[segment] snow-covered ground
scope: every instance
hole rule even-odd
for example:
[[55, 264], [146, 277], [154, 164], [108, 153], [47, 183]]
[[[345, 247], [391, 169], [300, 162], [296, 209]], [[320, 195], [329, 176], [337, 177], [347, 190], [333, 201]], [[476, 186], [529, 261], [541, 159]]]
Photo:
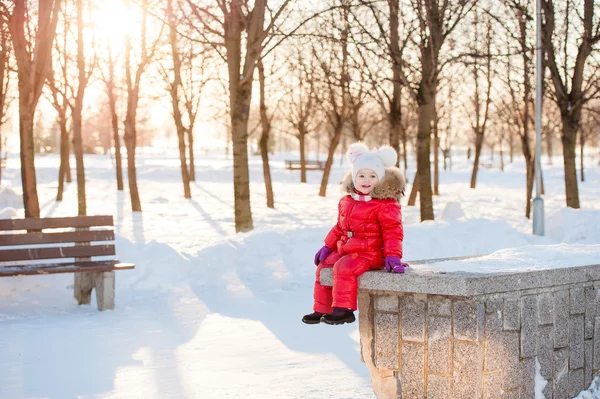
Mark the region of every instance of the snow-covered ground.
[[[183, 199], [177, 156], [147, 153], [138, 155], [138, 177], [143, 213], [131, 213], [127, 191], [118, 193], [110, 156], [86, 156], [88, 214], [113, 214], [115, 219], [119, 259], [137, 264], [134, 270], [117, 272], [116, 309], [99, 313], [94, 306], [77, 306], [72, 297], [72, 275], [32, 276], [0, 279], [0, 399], [37, 398], [210, 398], [303, 398], [370, 399], [374, 397], [366, 368], [360, 361], [357, 325], [331, 326], [301, 324], [300, 317], [311, 310], [314, 273], [313, 256], [336, 217], [339, 181], [348, 168], [336, 161], [326, 198], [317, 195], [321, 172], [309, 171], [309, 184], [299, 184], [299, 171], [284, 170], [284, 161], [290, 154], [278, 154], [272, 161], [276, 209], [267, 209], [260, 158], [251, 156], [251, 197], [255, 228], [251, 233], [234, 234], [232, 162], [219, 154], [198, 154], [197, 182], [192, 185], [193, 200]], [[589, 162], [585, 183], [580, 183], [581, 210], [566, 209], [560, 158], [544, 170], [545, 184], [546, 237], [531, 236], [531, 222], [524, 217], [525, 181], [522, 162], [507, 166], [506, 170], [481, 169], [477, 190], [469, 190], [470, 164], [462, 157], [456, 157], [452, 172], [441, 172], [440, 196], [435, 198], [436, 221], [420, 223], [418, 207], [402, 206], [405, 228], [404, 261], [454, 256], [491, 254], [505, 263], [516, 256], [530, 255], [538, 268], [552, 267], [552, 258], [539, 255], [539, 245], [550, 245], [564, 257], [586, 254], [600, 245], [600, 168]], [[58, 158], [54, 155], [36, 157], [38, 188], [42, 216], [69, 216], [77, 214], [76, 183], [68, 184], [62, 204], [55, 201]], [[20, 181], [18, 156], [12, 155], [2, 176], [0, 217], [21, 216]], [[579, 398], [600, 398], [596, 384]]]

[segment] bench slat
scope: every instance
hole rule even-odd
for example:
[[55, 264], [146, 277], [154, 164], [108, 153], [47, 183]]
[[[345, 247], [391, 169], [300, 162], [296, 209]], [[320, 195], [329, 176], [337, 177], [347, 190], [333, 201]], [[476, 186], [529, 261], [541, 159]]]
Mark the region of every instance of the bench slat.
[[89, 231], [80, 231], [53, 233], [38, 233], [16, 234], [0, 234], [0, 246], [8, 246], [25, 245], [59, 243], [74, 243], [98, 241], [114, 241], [114, 230], [93, 230]]
[[94, 272], [118, 270], [133, 269], [135, 264], [127, 263], [122, 263], [118, 261], [97, 261], [95, 262], [75, 262], [34, 265], [19, 265], [0, 267], [0, 277], [24, 275], [54, 274], [61, 273], [88, 272]]
[[0, 231], [5, 230], [38, 230], [52, 228], [77, 228], [101, 226], [113, 226], [113, 215], [100, 215], [98, 216], [84, 216], [53, 218], [36, 218], [14, 219], [6, 219], [0, 220]]
[[84, 245], [79, 246], [38, 248], [0, 250], [0, 261], [13, 261], [26, 260], [49, 259], [54, 259], [80, 257], [105, 256], [116, 255], [114, 245], [92, 245], [90, 246]]

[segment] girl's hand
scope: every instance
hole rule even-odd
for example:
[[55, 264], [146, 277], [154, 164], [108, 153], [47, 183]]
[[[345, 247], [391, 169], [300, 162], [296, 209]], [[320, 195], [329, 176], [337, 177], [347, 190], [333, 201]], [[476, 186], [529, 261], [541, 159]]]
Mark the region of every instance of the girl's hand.
[[404, 273], [405, 272], [405, 268], [409, 266], [407, 263], [403, 263], [399, 257], [393, 256], [386, 256], [385, 259], [385, 270], [388, 272], [400, 273]]
[[315, 265], [318, 266], [318, 264], [326, 259], [326, 258], [334, 251], [327, 247], [328, 246], [324, 246], [315, 254], [314, 261]]

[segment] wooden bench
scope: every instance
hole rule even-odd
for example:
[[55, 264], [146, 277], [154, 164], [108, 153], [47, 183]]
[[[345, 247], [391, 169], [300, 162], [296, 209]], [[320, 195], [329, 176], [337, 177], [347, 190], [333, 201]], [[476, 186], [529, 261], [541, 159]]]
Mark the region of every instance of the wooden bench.
[[[306, 170], [325, 170], [326, 161], [318, 161], [306, 160], [305, 165]], [[291, 170], [301, 170], [301, 164], [300, 160], [285, 160], [285, 168]]]
[[[115, 257], [113, 216], [108, 215], [100, 216], [84, 216], [57, 218], [33, 218], [0, 220], [0, 277], [64, 273], [74, 273], [74, 295], [79, 304], [90, 304], [91, 292], [95, 287], [98, 310], [114, 309], [115, 281], [114, 271], [134, 268], [134, 264], [119, 262]], [[91, 259], [102, 256], [101, 260]], [[93, 241], [101, 244], [91, 245]]]

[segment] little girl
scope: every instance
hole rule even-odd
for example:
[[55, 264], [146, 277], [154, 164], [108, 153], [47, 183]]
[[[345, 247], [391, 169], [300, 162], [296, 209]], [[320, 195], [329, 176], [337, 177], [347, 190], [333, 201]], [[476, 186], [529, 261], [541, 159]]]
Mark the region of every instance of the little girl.
[[[324, 241], [325, 245], [315, 254], [316, 278], [314, 289], [314, 312], [303, 317], [302, 322], [309, 324], [317, 324], [321, 322], [329, 324], [341, 324], [355, 322], [354, 312], [357, 308], [358, 277], [368, 270], [385, 268], [391, 272], [403, 273], [405, 264], [401, 263], [403, 232], [400, 204], [400, 197], [404, 192], [405, 180], [400, 170], [394, 166], [397, 159], [396, 151], [392, 147], [384, 146], [371, 152], [363, 143], [355, 143], [349, 147], [346, 156], [353, 169], [343, 179], [341, 189], [345, 195], [339, 200], [337, 224], [329, 231]], [[333, 267], [333, 287], [320, 285], [320, 273], [322, 269]]]

